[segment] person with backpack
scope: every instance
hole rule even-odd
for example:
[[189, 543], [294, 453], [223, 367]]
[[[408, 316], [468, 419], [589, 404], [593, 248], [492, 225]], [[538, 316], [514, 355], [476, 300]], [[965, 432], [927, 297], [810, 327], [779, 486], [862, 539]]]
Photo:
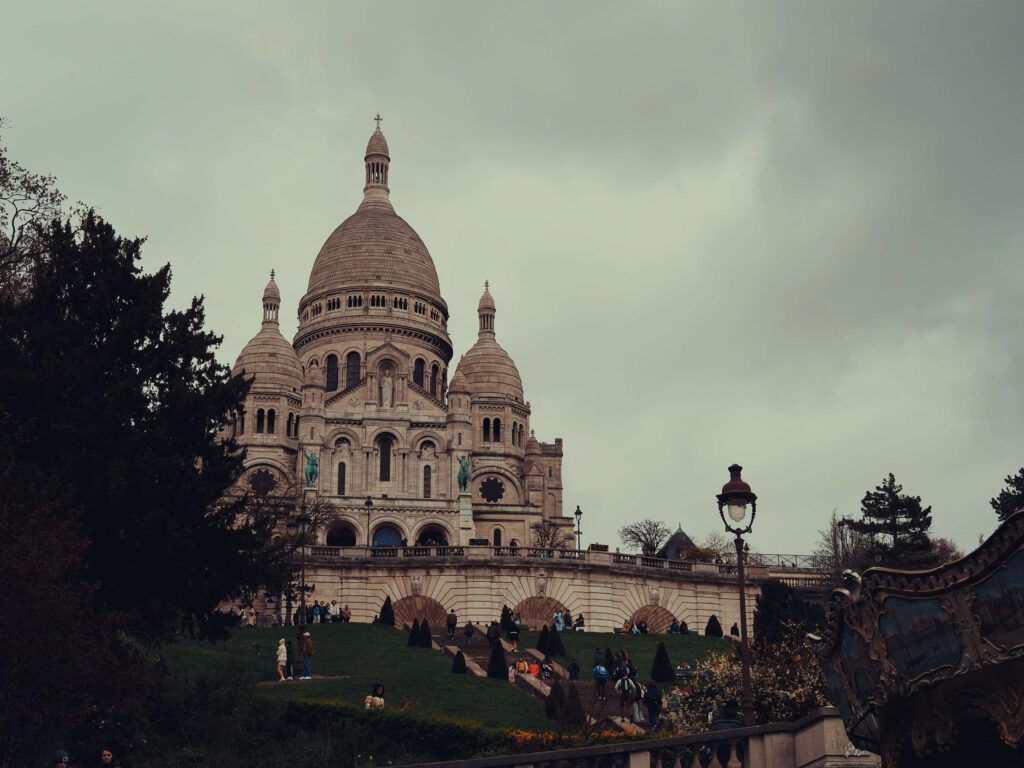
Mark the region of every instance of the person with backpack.
[[486, 632], [486, 636], [492, 649], [497, 646], [500, 640], [500, 635], [501, 633], [500, 626], [497, 621], [492, 621], [488, 627]]
[[609, 675], [608, 670], [604, 664], [603, 653], [598, 660], [598, 656], [595, 653], [595, 663], [592, 668], [592, 675], [595, 685], [595, 695], [598, 700], [603, 701], [607, 700], [605, 688]]
[[649, 728], [653, 729], [657, 727], [659, 721], [662, 702], [662, 695], [658, 687], [653, 680], [647, 687], [643, 697], [643, 702], [646, 706], [648, 713]]

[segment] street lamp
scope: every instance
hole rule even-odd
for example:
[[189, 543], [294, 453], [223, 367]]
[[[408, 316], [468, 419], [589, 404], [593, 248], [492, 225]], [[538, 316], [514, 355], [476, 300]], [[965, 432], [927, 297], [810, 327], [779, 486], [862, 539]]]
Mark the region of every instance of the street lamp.
[[[741, 477], [742, 466], [735, 464], [729, 467], [730, 481], [723, 486], [721, 493], [717, 495], [719, 512], [727, 532], [734, 534], [736, 547], [740, 610], [742, 690], [741, 703], [744, 725], [751, 726], [755, 724], [750, 673], [750, 658], [747, 631], [745, 596], [745, 551], [742, 535], [751, 531], [756, 513], [756, 495], [752, 492], [750, 487]], [[751, 508], [749, 522], [743, 527], [748, 504]]]
[[372, 544], [370, 529], [370, 522], [371, 510], [373, 506], [373, 502], [370, 496], [367, 496], [364, 505], [366, 511], [367, 521], [366, 525], [367, 547], [368, 551]]
[[305, 539], [306, 531], [311, 519], [307, 512], [306, 504], [303, 500], [299, 515], [288, 521], [287, 526], [290, 533], [299, 532], [299, 541], [301, 562], [300, 569], [300, 625], [304, 627], [307, 623], [305, 568]]
[[575, 535], [577, 539], [577, 550], [581, 550], [581, 538], [582, 534], [581, 527], [581, 519], [583, 514], [579, 505], [575, 509], [576, 528]]

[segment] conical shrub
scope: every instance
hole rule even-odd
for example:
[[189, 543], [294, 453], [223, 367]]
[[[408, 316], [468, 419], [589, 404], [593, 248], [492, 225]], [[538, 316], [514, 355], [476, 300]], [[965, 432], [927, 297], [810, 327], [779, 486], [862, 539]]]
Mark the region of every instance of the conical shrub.
[[574, 728], [581, 728], [586, 724], [587, 718], [576, 685], [569, 685], [562, 711], [562, 723], [566, 726]]
[[490, 678], [507, 680], [508, 676], [508, 667], [502, 646], [499, 642], [492, 650], [487, 669], [487, 676]]
[[386, 626], [395, 626], [395, 619], [393, 607], [390, 595], [385, 598], [378, 620], [378, 623]]
[[462, 651], [458, 651], [453, 661], [451, 672], [455, 674], [465, 674], [467, 671], [467, 667], [465, 657]]
[[705, 636], [712, 637], [723, 638], [723, 629], [716, 615], [712, 614], [709, 618], [705, 630]]
[[565, 704], [566, 699], [564, 690], [560, 679], [556, 677], [551, 687], [549, 694], [545, 703], [545, 714], [550, 720], [560, 721]]
[[427, 618], [424, 618], [420, 625], [419, 642], [420, 647], [431, 649], [432, 645], [431, 629]]
[[553, 657], [566, 655], [565, 647], [561, 638], [561, 634], [556, 627], [552, 627], [549, 633], [548, 640], [546, 646], [546, 654]]
[[651, 672], [651, 677], [655, 682], [662, 683], [667, 683], [675, 680], [675, 673], [668, 656], [664, 642], [659, 642], [652, 665]]
[[420, 627], [418, 618], [414, 618], [409, 635], [407, 643], [408, 647], [419, 647], [420, 639]]
[[550, 633], [549, 627], [545, 624], [538, 636], [536, 644], [536, 649], [543, 654], [547, 654], [548, 650], [547, 649]]

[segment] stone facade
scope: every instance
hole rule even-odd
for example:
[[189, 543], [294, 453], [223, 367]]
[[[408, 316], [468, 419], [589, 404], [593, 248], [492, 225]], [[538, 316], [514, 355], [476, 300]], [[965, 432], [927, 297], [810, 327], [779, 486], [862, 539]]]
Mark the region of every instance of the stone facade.
[[[530, 429], [531, 410], [515, 363], [495, 339], [496, 305], [486, 283], [478, 308], [480, 327], [477, 342], [464, 354], [448, 384], [453, 347], [447, 328], [449, 314], [430, 253], [417, 234], [394, 210], [389, 195], [390, 158], [388, 145], [378, 126], [365, 149], [363, 199], [357, 210], [330, 234], [313, 263], [306, 292], [298, 303], [298, 330], [290, 344], [279, 331], [280, 295], [273, 273], [262, 298], [262, 328], [240, 353], [233, 370], [254, 379], [242, 413], [234, 415], [232, 433], [247, 453], [243, 486], [263, 469], [282, 487], [304, 488], [304, 500], [329, 511], [329, 519], [316, 530], [319, 544], [342, 546], [389, 545], [467, 545], [471, 542], [525, 546], [532, 543], [531, 526], [545, 519], [567, 534], [573, 522], [562, 514], [561, 442], [539, 443]], [[462, 458], [470, 460], [470, 483], [461, 493], [458, 478]], [[319, 466], [315, 483], [306, 483], [309, 462]]]

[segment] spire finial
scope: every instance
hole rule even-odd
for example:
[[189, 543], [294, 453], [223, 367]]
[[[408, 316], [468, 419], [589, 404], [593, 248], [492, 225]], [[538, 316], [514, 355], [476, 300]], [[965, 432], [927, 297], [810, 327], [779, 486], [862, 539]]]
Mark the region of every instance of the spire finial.
[[382, 120], [382, 118], [379, 112], [378, 112], [376, 116], [373, 118], [376, 122], [376, 128], [379, 132], [380, 128], [380, 123]]
[[489, 289], [489, 281], [487, 280], [485, 280], [485, 291]]
[[275, 277], [275, 271], [273, 268], [270, 273], [270, 278], [273, 280]]

